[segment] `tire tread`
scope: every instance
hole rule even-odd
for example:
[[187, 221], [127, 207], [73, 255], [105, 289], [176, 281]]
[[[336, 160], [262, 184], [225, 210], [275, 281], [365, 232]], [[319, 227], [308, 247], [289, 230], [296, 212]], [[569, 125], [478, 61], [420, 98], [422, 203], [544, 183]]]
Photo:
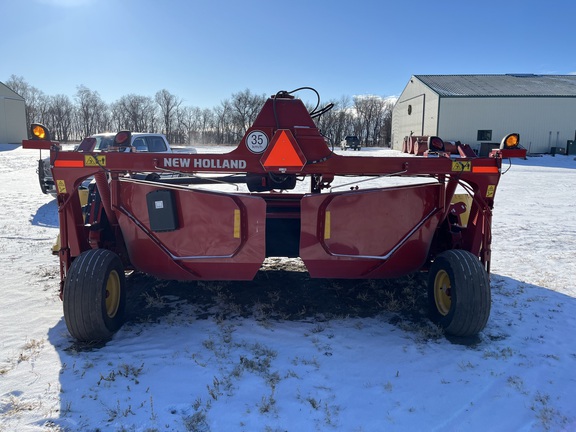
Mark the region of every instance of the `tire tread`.
[[[429, 301], [433, 320], [438, 322], [445, 329], [446, 333], [457, 336], [474, 336], [484, 329], [489, 319], [491, 304], [491, 297], [489, 277], [482, 264], [476, 256], [466, 250], [448, 250], [438, 256], [431, 267], [429, 277]], [[450, 312], [445, 316], [440, 315], [435, 305], [434, 294], [434, 281], [436, 274], [441, 269], [446, 270], [451, 279], [452, 301]]]
[[[125, 304], [124, 274], [121, 262], [117, 255], [107, 249], [96, 249], [83, 252], [73, 261], [66, 278], [64, 290], [64, 317], [70, 334], [77, 340], [87, 342], [100, 341], [109, 339], [122, 324]], [[111, 319], [105, 315], [105, 286], [109, 273], [115, 269], [121, 277], [121, 302], [117, 316]]]

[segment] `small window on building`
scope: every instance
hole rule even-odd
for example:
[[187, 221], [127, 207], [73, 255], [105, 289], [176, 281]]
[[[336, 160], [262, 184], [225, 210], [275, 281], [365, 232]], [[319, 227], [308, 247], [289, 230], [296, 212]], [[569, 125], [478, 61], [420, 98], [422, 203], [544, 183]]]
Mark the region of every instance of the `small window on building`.
[[492, 139], [492, 130], [478, 130], [477, 136], [477, 140], [480, 141], [491, 141]]
[[408, 105], [408, 115], [411, 115], [412, 111], [412, 105]]

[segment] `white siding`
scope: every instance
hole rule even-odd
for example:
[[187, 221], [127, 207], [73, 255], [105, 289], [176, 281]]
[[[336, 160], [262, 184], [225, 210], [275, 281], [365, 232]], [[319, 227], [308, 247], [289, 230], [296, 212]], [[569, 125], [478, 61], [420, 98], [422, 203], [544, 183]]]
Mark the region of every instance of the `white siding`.
[[[528, 97], [524, 96], [508, 97], [503, 96], [447, 97], [441, 97], [433, 90], [413, 75], [399, 98], [393, 110], [392, 123], [392, 144], [394, 149], [401, 149], [403, 138], [411, 133], [415, 135], [437, 135], [448, 142], [458, 140], [478, 148], [481, 142], [477, 139], [479, 130], [492, 130], [490, 142], [497, 143], [508, 133], [516, 132], [520, 134], [521, 144], [533, 153], [543, 153], [550, 152], [552, 147], [566, 147], [567, 140], [576, 140], [576, 97], [569, 95], [565, 97]], [[411, 114], [408, 114], [408, 106], [411, 106]]]
[[481, 143], [477, 139], [477, 130], [492, 130], [492, 142], [498, 142], [507, 134], [513, 132], [520, 133], [521, 144], [535, 154], [549, 152], [552, 146], [566, 147], [566, 141], [574, 139], [576, 128], [576, 98], [516, 97], [477, 97], [475, 98], [441, 98], [440, 105], [438, 136], [445, 140], [458, 140], [476, 147]]
[[0, 82], [0, 143], [19, 143], [27, 137], [25, 109], [25, 100]]
[[0, 143], [21, 143], [21, 141], [27, 138], [25, 110], [25, 105], [23, 101], [19, 100], [11, 99], [0, 96]]
[[394, 107], [392, 117], [392, 147], [395, 149], [401, 149], [404, 137], [411, 134], [416, 135], [435, 135], [437, 129], [438, 119], [437, 115], [438, 111], [438, 95], [416, 78], [412, 77], [410, 81], [402, 93]]
[[7, 136], [7, 131], [5, 111], [5, 106], [4, 99], [1, 95], [0, 98], [0, 144], [5, 143], [7, 143], [6, 134]]

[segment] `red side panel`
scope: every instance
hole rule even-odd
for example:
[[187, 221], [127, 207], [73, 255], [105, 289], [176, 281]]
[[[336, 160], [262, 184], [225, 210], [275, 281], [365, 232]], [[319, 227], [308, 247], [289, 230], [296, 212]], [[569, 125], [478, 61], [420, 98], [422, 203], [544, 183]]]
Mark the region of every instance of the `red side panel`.
[[[262, 198], [239, 195], [231, 195], [124, 180], [116, 183], [121, 200], [114, 205], [131, 263], [138, 270], [163, 279], [190, 280], [252, 280], [265, 259], [265, 230], [266, 204]], [[148, 194], [160, 190], [171, 190], [175, 215], [176, 229], [158, 232], [151, 221]]]
[[347, 192], [304, 196], [301, 205], [301, 228], [300, 255], [312, 277], [325, 278], [374, 278], [397, 277], [419, 269], [425, 263], [433, 236], [443, 214], [443, 185], [436, 184], [396, 187], [387, 189]]
[[53, 144], [58, 146], [58, 143], [47, 140], [23, 140], [22, 143], [22, 148], [25, 149], [31, 149], [50, 150]]

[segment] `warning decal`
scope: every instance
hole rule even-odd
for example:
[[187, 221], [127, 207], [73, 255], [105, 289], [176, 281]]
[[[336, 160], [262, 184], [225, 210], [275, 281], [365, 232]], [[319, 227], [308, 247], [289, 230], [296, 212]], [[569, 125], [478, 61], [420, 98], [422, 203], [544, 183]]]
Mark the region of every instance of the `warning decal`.
[[494, 197], [495, 190], [496, 186], [494, 185], [488, 185], [486, 196], [487, 198], [491, 198]]
[[86, 166], [106, 166], [106, 156], [104, 155], [93, 156], [91, 155], [85, 155], [85, 159], [84, 164]]
[[66, 186], [64, 180], [57, 180], [56, 183], [58, 193], [67, 193]]
[[471, 162], [469, 161], [452, 161], [452, 171], [459, 172], [467, 172], [471, 171]]

